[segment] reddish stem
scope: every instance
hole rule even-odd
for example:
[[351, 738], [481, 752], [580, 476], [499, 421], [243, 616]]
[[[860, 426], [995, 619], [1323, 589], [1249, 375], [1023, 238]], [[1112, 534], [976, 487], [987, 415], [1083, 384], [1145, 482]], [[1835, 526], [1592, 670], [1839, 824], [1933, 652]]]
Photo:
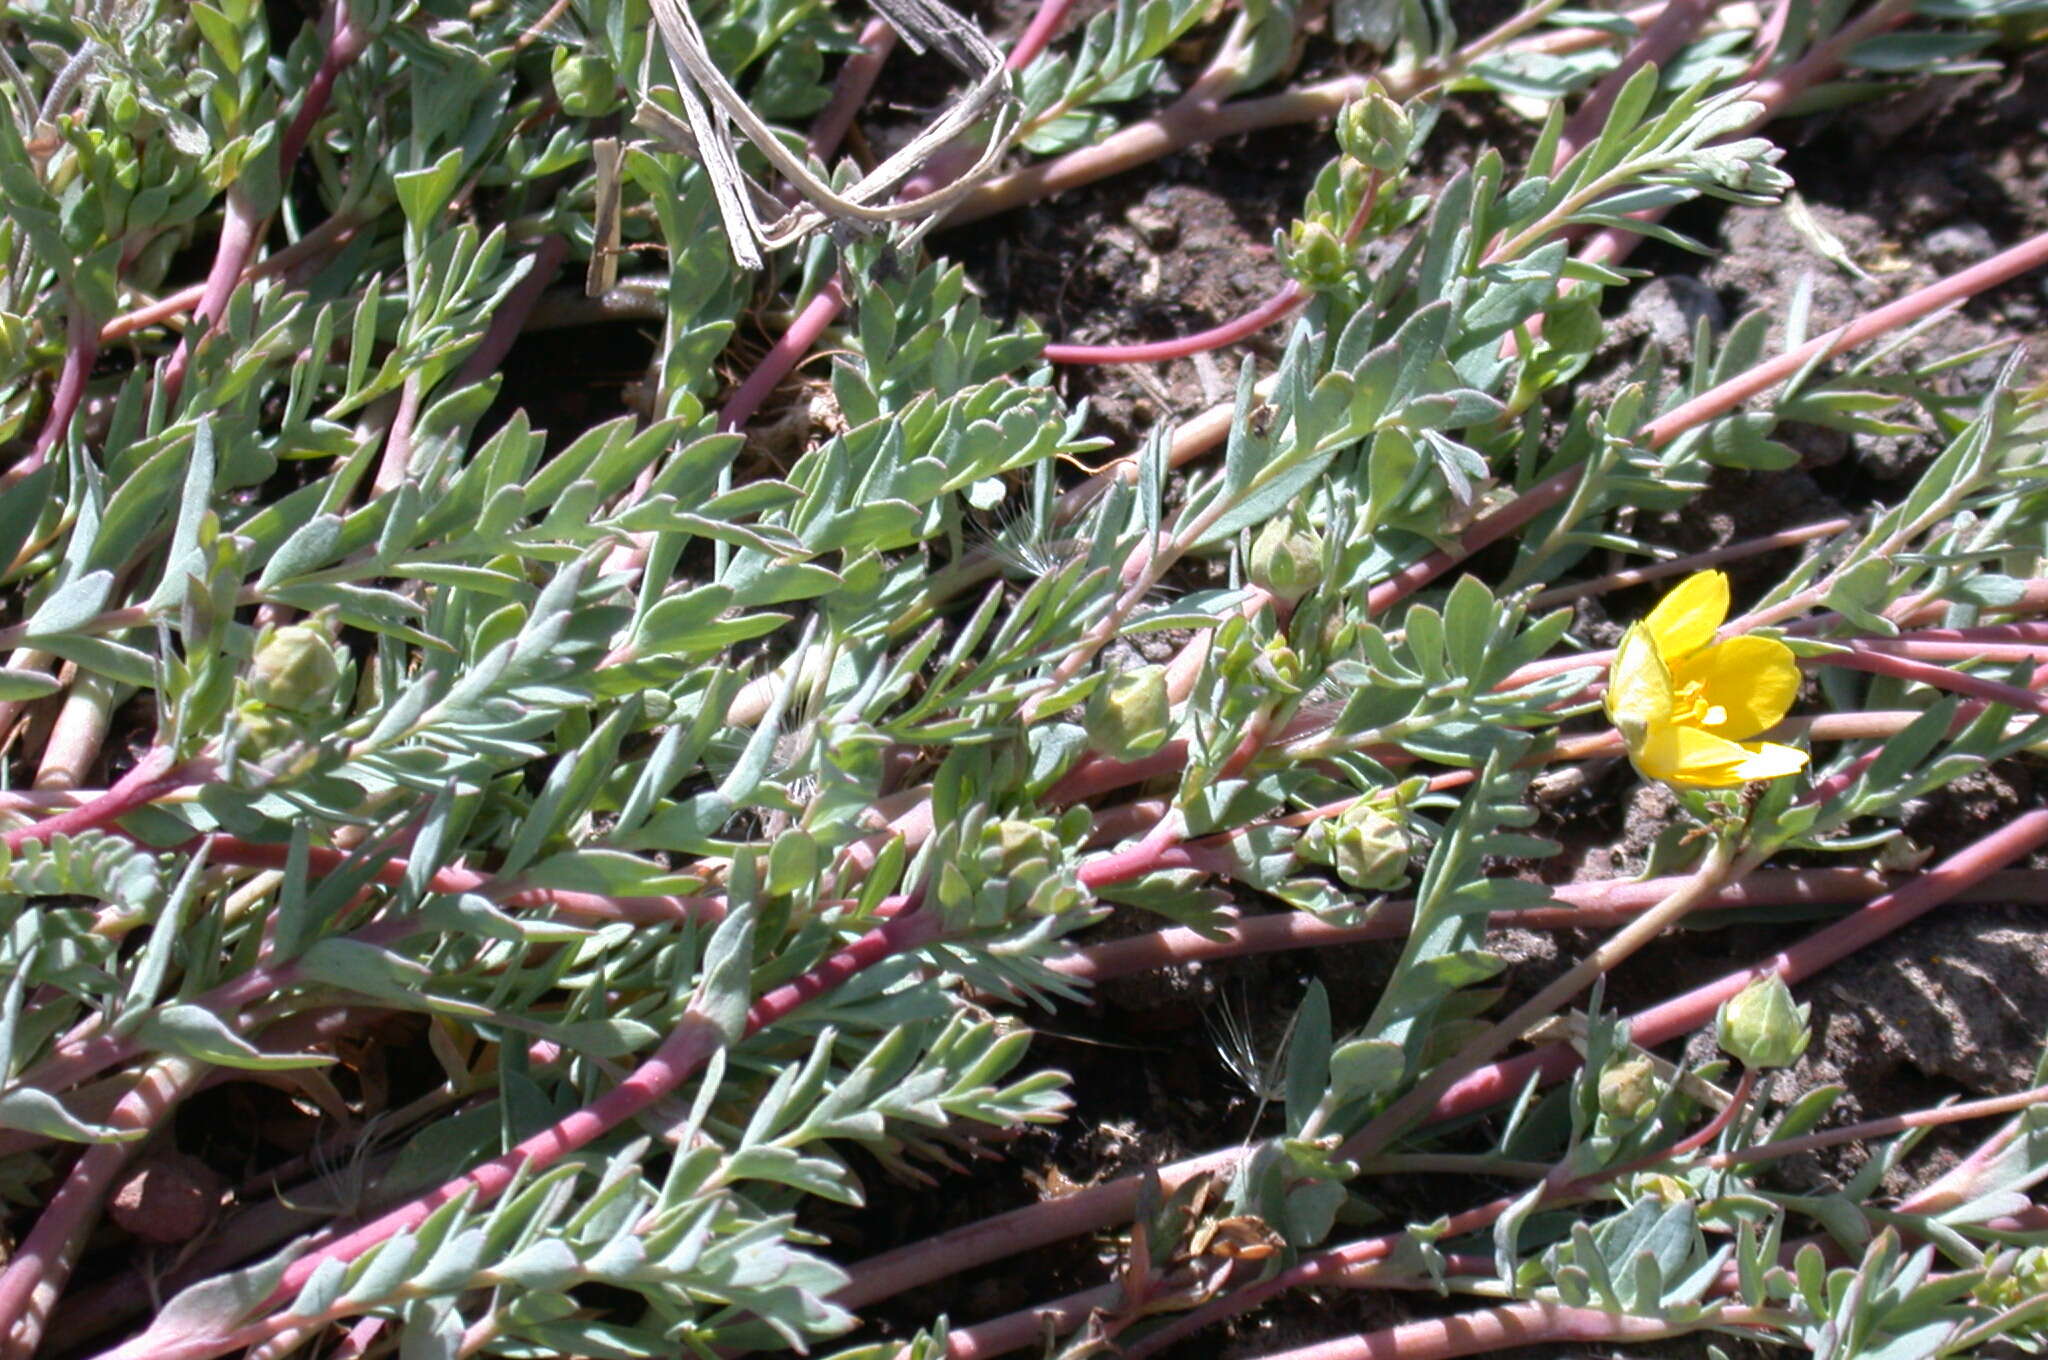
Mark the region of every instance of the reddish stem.
[[741, 430], [777, 385], [795, 369], [826, 329], [837, 319], [847, 303], [840, 276], [835, 273], [806, 305], [726, 401], [719, 414], [718, 428], [722, 431]]
[[1149, 362], [1179, 359], [1235, 343], [1288, 316], [1306, 304], [1310, 297], [1298, 282], [1290, 281], [1259, 306], [1236, 318], [1208, 330], [1164, 341], [1115, 345], [1047, 344], [1042, 354], [1049, 362], [1067, 364], [1104, 364]]
[[[1897, 644], [1882, 640], [1871, 642], [1852, 640], [1842, 644], [1847, 650], [1806, 659], [1812, 664], [1854, 669], [1962, 694], [2021, 710], [2048, 715], [2048, 699], [2034, 691], [1930, 662], [1911, 659], [1911, 643]], [[1990, 647], [1976, 647], [1967, 655], [1984, 655]], [[1973, 644], [1948, 644], [1969, 647]]]
[[367, 50], [371, 35], [356, 27], [353, 21], [351, 5], [345, 0], [339, 0], [330, 11], [333, 28], [319, 67], [307, 85], [298, 110], [279, 142], [279, 166], [287, 170], [294, 165], [305, 146], [313, 127], [330, 102], [334, 86], [341, 73]]
[[[1126, 1349], [1128, 1360], [1140, 1360], [1225, 1319], [1242, 1314], [1285, 1292], [1322, 1282], [1349, 1283], [1354, 1276], [1391, 1256], [1409, 1237], [1405, 1230], [1311, 1252], [1294, 1265], [1249, 1286], [1227, 1292]], [[1746, 1069], [1732, 1098], [1703, 1125], [1671, 1145], [1625, 1163], [1577, 1178], [1565, 1174], [1565, 1164], [1558, 1164], [1544, 1177], [1542, 1201], [1550, 1204], [1582, 1198], [1602, 1184], [1686, 1156], [1714, 1140], [1744, 1108], [1755, 1080], [1754, 1072]], [[1434, 1240], [1451, 1240], [1485, 1231], [1522, 1198], [1511, 1194], [1445, 1218]]]
[[563, 236], [551, 234], [540, 241], [532, 252], [529, 270], [499, 303], [477, 348], [464, 362], [456, 378], [456, 387], [478, 383], [496, 372], [567, 256], [570, 244]]
[[[508, 879], [457, 866], [449, 866], [435, 872], [428, 880], [428, 892], [439, 894], [483, 893], [502, 905], [552, 907], [587, 918], [652, 924], [688, 920], [714, 922], [724, 917], [725, 905], [720, 898], [695, 896], [655, 896], [617, 897], [581, 891], [528, 886], [516, 876]], [[243, 867], [281, 869], [288, 864], [288, 847], [281, 844], [252, 843], [227, 835], [212, 835], [207, 842], [209, 862]], [[330, 874], [345, 866], [349, 856], [334, 848], [315, 846], [308, 849], [309, 873], [315, 876]], [[404, 859], [387, 859], [372, 872], [369, 881], [390, 886], [402, 882], [409, 870]]]
[[1724, 563], [1774, 551], [1843, 532], [1855, 527], [1853, 519], [1839, 518], [1815, 523], [1644, 566], [1617, 571], [1584, 582], [1544, 590], [1531, 598], [1527, 607], [1531, 612], [1584, 598], [1689, 573]]
[[67, 324], [67, 349], [45, 421], [28, 458], [9, 471], [7, 478], [9, 484], [35, 471], [44, 465], [50, 452], [63, 437], [82, 402], [87, 379], [99, 353], [98, 326], [74, 296]]
[[[850, 1268], [850, 1282], [833, 1300], [852, 1309], [928, 1282], [1125, 1220], [1135, 1209], [1143, 1175], [1131, 1174], [1055, 1200], [1010, 1211], [870, 1258]], [[2024, 815], [1898, 889], [1881, 896], [1849, 918], [1823, 929], [1763, 965], [1795, 983], [1986, 879], [1993, 872], [2048, 840], [2048, 810]], [[1533, 1076], [1556, 1081], [1578, 1066], [1578, 1055], [1566, 1045], [1554, 1045], [1474, 1072], [1453, 1086], [1434, 1108], [1432, 1119], [1468, 1114], [1515, 1096]], [[1631, 1018], [1631, 1037], [1647, 1048], [1705, 1024], [1717, 1006], [1760, 972], [1747, 969]], [[1230, 1170], [1248, 1153], [1246, 1148], [1232, 1147], [1162, 1166], [1151, 1172], [1167, 1195], [1196, 1176]]]
[[[241, 281], [276, 274], [317, 256], [330, 248], [345, 244], [360, 228], [361, 224], [346, 214], [336, 214], [296, 241], [248, 267], [244, 272]], [[104, 345], [192, 310], [206, 293], [206, 284], [201, 282], [164, 296], [151, 303], [122, 314], [105, 323], [99, 330], [99, 342]]]
[[[735, 390], [720, 411], [719, 430], [741, 430], [772, 391], [803, 360], [824, 330], [836, 320], [846, 305], [842, 276], [836, 272]], [[1076, 0], [1042, 0], [1039, 10], [1008, 56], [1007, 65], [1015, 71], [1033, 60], [1055, 34]], [[957, 178], [971, 150], [958, 142], [937, 152], [925, 170], [905, 184], [900, 193], [905, 198], [917, 197]]]
[[1050, 45], [1074, 8], [1078, 0], [1042, 0], [1026, 28], [1009, 52], [1006, 64], [1012, 71], [1021, 71], [1032, 62]]
[[157, 747], [148, 752], [135, 767], [97, 798], [26, 826], [0, 833], [0, 841], [10, 852], [32, 840], [46, 843], [55, 837], [102, 828], [184, 784], [185, 767], [173, 765], [169, 748]]
[[1508, 1304], [1447, 1317], [1422, 1320], [1264, 1355], [1263, 1360], [1438, 1360], [1548, 1343], [1641, 1342], [1679, 1335], [1696, 1328], [1640, 1316], [1534, 1301]]
[[1564, 166], [1576, 151], [1600, 137], [1617, 95], [1638, 70], [1651, 63], [1663, 64], [1695, 36], [1717, 6], [1717, 0], [1672, 0], [1640, 36], [1616, 67], [1603, 77], [1563, 128], [1551, 173]]
[[869, 20], [856, 39], [857, 49], [845, 59], [835, 80], [832, 94], [825, 107], [814, 118], [807, 139], [807, 148], [811, 155], [822, 161], [833, 153], [843, 141], [860, 109], [869, 96], [883, 66], [899, 40], [895, 28], [883, 18]]
[[[1976, 265], [1912, 293], [1727, 380], [1648, 423], [1638, 432], [1637, 439], [1652, 449], [1663, 447], [1681, 434], [1735, 409], [1747, 400], [1823, 361], [2048, 263], [2048, 233], [2043, 233]], [[1574, 465], [1548, 477], [1464, 531], [1456, 552], [1435, 551], [1371, 589], [1367, 609], [1377, 614], [1564, 499], [1579, 482], [1584, 465]]]

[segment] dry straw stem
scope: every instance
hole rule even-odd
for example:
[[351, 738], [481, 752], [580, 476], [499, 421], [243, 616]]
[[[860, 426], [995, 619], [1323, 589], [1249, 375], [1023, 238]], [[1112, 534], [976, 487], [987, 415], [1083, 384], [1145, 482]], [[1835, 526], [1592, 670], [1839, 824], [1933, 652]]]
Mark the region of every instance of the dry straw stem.
[[[642, 109], [643, 127], [651, 117], [658, 130], [686, 135], [709, 173], [734, 258], [744, 269], [763, 269], [762, 251], [792, 244], [829, 221], [865, 228], [935, 217], [974, 187], [1006, 152], [1016, 118], [1002, 55], [974, 25], [937, 0], [878, 0], [875, 7], [917, 51], [931, 45], [976, 81], [906, 145], [841, 193], [816, 175], [751, 108], [713, 61], [695, 18], [682, 0], [649, 0], [675, 74], [688, 122], [680, 128], [652, 105]], [[883, 201], [930, 158], [993, 109], [998, 118], [978, 161], [951, 183], [935, 191], [895, 203]], [[807, 202], [764, 224], [756, 210], [756, 202], [775, 203], [774, 196], [744, 173], [725, 129], [733, 124]]]

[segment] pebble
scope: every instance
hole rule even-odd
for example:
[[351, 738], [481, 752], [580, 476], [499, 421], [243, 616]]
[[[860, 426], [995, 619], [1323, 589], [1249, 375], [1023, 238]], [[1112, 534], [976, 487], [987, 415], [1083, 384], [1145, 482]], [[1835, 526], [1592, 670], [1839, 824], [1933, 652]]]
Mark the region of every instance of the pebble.
[[1976, 221], [1964, 219], [1936, 229], [1923, 238], [1923, 248], [1926, 254], [1937, 266], [1950, 271], [1967, 266], [1987, 258], [1996, 252], [1996, 245], [1988, 229]]

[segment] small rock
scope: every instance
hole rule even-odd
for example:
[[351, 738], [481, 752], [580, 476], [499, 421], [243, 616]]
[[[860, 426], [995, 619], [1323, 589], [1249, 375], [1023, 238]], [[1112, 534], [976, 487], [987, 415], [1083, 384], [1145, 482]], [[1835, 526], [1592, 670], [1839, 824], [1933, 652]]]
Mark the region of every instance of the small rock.
[[109, 1214], [117, 1225], [144, 1241], [172, 1246], [192, 1239], [211, 1222], [224, 1188], [219, 1174], [197, 1157], [177, 1152], [161, 1152], [142, 1158], [118, 1183], [110, 1199]]
[[1646, 333], [1668, 352], [1689, 353], [1692, 336], [1700, 320], [1704, 318], [1712, 331], [1718, 333], [1726, 324], [1725, 310], [1714, 291], [1698, 279], [1680, 275], [1669, 275], [1647, 281], [1630, 299], [1626, 313], [1638, 321]]
[[1952, 271], [1989, 257], [1996, 252], [1996, 245], [1988, 229], [1978, 222], [1965, 219], [1939, 228], [1929, 233], [1923, 240], [1923, 249], [1930, 260], [1943, 269]]
[[1148, 204], [1140, 204], [1132, 207], [1126, 214], [1126, 221], [1139, 232], [1146, 245], [1155, 250], [1165, 250], [1177, 242], [1180, 232], [1179, 225], [1170, 214]]

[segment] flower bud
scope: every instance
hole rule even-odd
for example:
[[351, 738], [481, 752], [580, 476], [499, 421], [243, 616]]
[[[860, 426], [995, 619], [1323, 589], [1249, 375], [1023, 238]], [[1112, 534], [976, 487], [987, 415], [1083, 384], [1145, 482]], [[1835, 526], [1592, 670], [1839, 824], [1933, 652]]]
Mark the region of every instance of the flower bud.
[[2003, 1310], [2020, 1306], [2048, 1295], [2048, 1247], [2034, 1246], [2020, 1252], [2010, 1260], [2009, 1267], [1989, 1272], [1989, 1277], [1974, 1290], [1978, 1301], [1994, 1309]]
[[1811, 1007], [1796, 1005], [1787, 984], [1774, 972], [1756, 980], [1722, 1005], [1716, 1017], [1720, 1047], [1753, 1071], [1789, 1066], [1806, 1048], [1812, 1035], [1806, 1025]]
[[618, 101], [617, 78], [609, 62], [600, 56], [589, 53], [572, 55], [565, 49], [558, 49], [553, 62], [552, 79], [555, 92], [563, 112], [573, 117], [585, 118], [602, 116]]
[[1666, 1205], [1674, 1205], [1688, 1202], [1695, 1197], [1691, 1186], [1683, 1180], [1665, 1173], [1644, 1173], [1633, 1178], [1630, 1187], [1639, 1198], [1653, 1198]]
[[1298, 653], [1284, 638], [1275, 636], [1264, 643], [1254, 663], [1254, 673], [1264, 682], [1281, 693], [1291, 695], [1301, 693], [1303, 686], [1303, 667]]
[[1638, 1056], [1609, 1063], [1601, 1072], [1598, 1081], [1598, 1102], [1601, 1113], [1613, 1119], [1632, 1121], [1644, 1118], [1655, 1109], [1659, 1094], [1653, 1063], [1646, 1056]]
[[263, 705], [292, 713], [308, 714], [328, 709], [341, 677], [341, 664], [329, 637], [317, 627], [295, 624], [277, 628], [266, 628], [259, 637], [246, 682], [249, 697]]
[[116, 78], [108, 83], [105, 92], [105, 105], [111, 125], [122, 131], [132, 131], [141, 118], [142, 108], [134, 92], [132, 84], [124, 78]]
[[1390, 174], [1405, 165], [1413, 135], [1412, 121], [1401, 106], [1377, 88], [1346, 107], [1338, 121], [1339, 144], [1346, 154], [1383, 174]]
[[962, 845], [957, 859], [941, 866], [936, 882], [938, 903], [952, 925], [968, 929], [996, 929], [1020, 916], [1058, 916], [1087, 906], [1091, 898], [1072, 870], [1058, 826], [1049, 819], [1004, 818], [982, 822]]
[[1297, 527], [1288, 516], [1277, 516], [1266, 522], [1254, 539], [1248, 562], [1248, 573], [1252, 582], [1279, 600], [1291, 605], [1315, 589], [1322, 580], [1323, 539], [1312, 527]]
[[1108, 759], [1128, 760], [1152, 753], [1164, 745], [1171, 726], [1171, 710], [1164, 666], [1148, 665], [1109, 676], [1090, 697], [1086, 713], [1086, 728], [1091, 748]]
[[1359, 803], [1338, 817], [1316, 821], [1305, 832], [1297, 848], [1304, 858], [1331, 866], [1341, 881], [1359, 890], [1384, 892], [1396, 890], [1408, 882], [1408, 863], [1413, 851], [1413, 840], [1402, 818], [1386, 809]]
[[1350, 251], [1336, 231], [1324, 222], [1313, 220], [1297, 220], [1291, 226], [1282, 247], [1285, 266], [1294, 277], [1314, 290], [1333, 289], [1343, 284], [1351, 272]]

